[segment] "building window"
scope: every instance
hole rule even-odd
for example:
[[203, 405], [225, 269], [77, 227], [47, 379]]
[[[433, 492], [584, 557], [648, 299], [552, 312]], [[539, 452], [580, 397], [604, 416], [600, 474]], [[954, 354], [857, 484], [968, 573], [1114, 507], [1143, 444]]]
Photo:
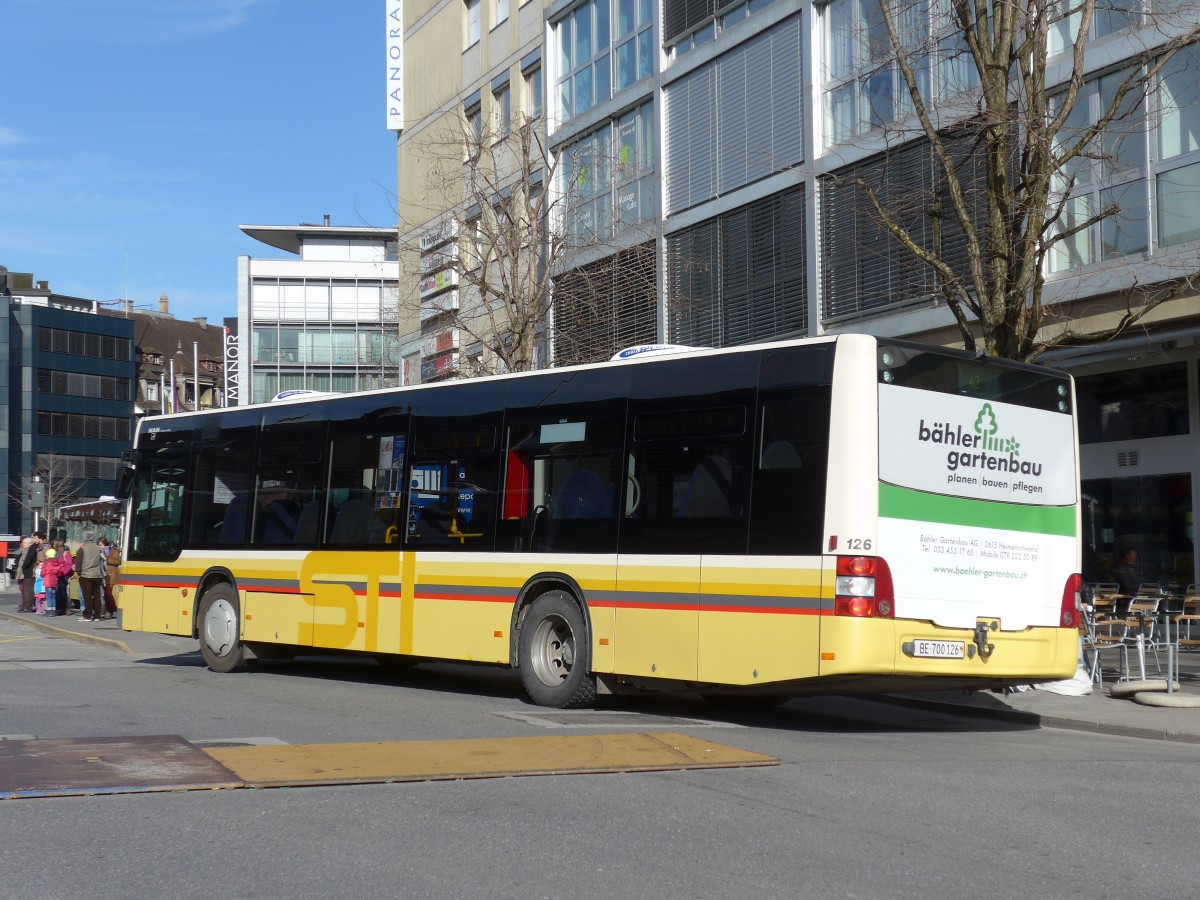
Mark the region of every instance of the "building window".
[[524, 73], [525, 97], [525, 109], [528, 116], [535, 119], [541, 117], [543, 113], [543, 68], [538, 64]]
[[[1141, 24], [1145, 15], [1155, 7], [1160, 14], [1181, 7], [1177, 0], [1115, 0], [1115, 2], [1096, 3], [1087, 40], [1097, 40]], [[1070, 50], [1078, 40], [1083, 6], [1078, 0], [1058, 0], [1052, 7], [1048, 40], [1048, 52], [1054, 54]]]
[[616, 90], [621, 90], [652, 74], [654, 68], [653, 9], [650, 0], [616, 0]]
[[53, 352], [93, 358], [127, 361], [131, 360], [131, 341], [125, 338], [39, 326], [37, 330], [37, 350], [44, 352]]
[[1158, 229], [1159, 245], [1164, 247], [1200, 239], [1200, 211], [1195, 200], [1200, 194], [1200, 45], [1193, 45], [1177, 53], [1160, 74], [1157, 97], [1158, 121], [1158, 167], [1160, 172], [1156, 177], [1156, 195], [1158, 199]]
[[492, 91], [493, 105], [494, 126], [497, 139], [501, 139], [509, 135], [511, 131], [511, 93], [509, 81], [505, 81], [502, 85]]
[[663, 0], [663, 18], [664, 44], [676, 58], [713, 41], [720, 33], [770, 5], [776, 0], [723, 0]]
[[669, 341], [697, 346], [726, 346], [808, 333], [805, 194], [802, 186], [771, 196], [668, 236], [666, 276], [668, 337]]
[[[935, 221], [930, 209], [952, 209], [947, 184], [928, 140], [920, 139], [820, 178], [820, 212], [821, 232], [823, 316], [825, 323], [863, 317], [918, 300], [926, 302], [940, 294], [940, 281], [933, 268], [923, 264], [886, 228], [865, 193], [857, 185], [858, 178], [873, 186], [886, 210], [906, 226], [910, 236], [919, 245], [939, 255], [955, 271], [964, 277], [968, 271], [965, 238], [954, 214], [944, 215]], [[971, 128], [963, 128], [942, 137], [948, 152], [957, 162], [960, 183], [965, 187], [976, 223], [982, 221], [984, 171]]]
[[494, 19], [493, 28], [507, 20], [509, 16], [509, 0], [495, 0]]
[[1076, 377], [1077, 410], [1080, 444], [1136, 440], [1189, 434], [1187, 365], [1180, 362], [1165, 365]]
[[655, 244], [649, 243], [620, 251], [594, 263], [566, 272], [556, 279], [554, 299], [554, 353], [556, 366], [607, 360], [620, 349], [638, 344], [654, 342], [657, 338], [657, 270]]
[[[1047, 265], [1049, 273], [1064, 272], [1101, 261], [1125, 258], [1200, 239], [1200, 217], [1195, 200], [1200, 185], [1200, 48], [1196, 44], [1176, 54], [1145, 93], [1135, 90], [1126, 94], [1113, 121], [1075, 158], [1062, 167], [1058, 181], [1059, 189], [1071, 191], [1065, 202], [1058, 233], [1069, 235], [1052, 246]], [[1085, 85], [1057, 138], [1056, 152], [1067, 153], [1113, 103], [1122, 87], [1138, 70], [1125, 69], [1096, 78]], [[1099, 215], [1100, 221], [1072, 235], [1068, 232]]]
[[116, 377], [45, 369], [38, 369], [38, 393], [123, 401], [129, 400], [129, 379]]
[[653, 103], [646, 103], [605, 124], [582, 139], [560, 149], [560, 193], [565, 198], [568, 238], [574, 245], [581, 246], [604, 240], [636, 223], [656, 217], [658, 207], [655, 194], [655, 120]]
[[666, 202], [669, 215], [747, 185], [804, 160], [801, 18], [793, 15], [665, 87], [666, 116]]
[[465, 138], [467, 142], [466, 150], [469, 156], [474, 156], [479, 152], [483, 141], [483, 123], [481, 106], [478, 93], [476, 93], [464, 107], [464, 115], [466, 127]]
[[480, 0], [465, 0], [466, 22], [466, 41], [465, 46], [469, 48], [479, 43], [481, 34], [480, 9]]
[[[826, 146], [836, 145], [913, 113], [913, 107], [908, 86], [896, 63], [880, 0], [833, 0], [821, 8], [824, 46], [823, 72]], [[892, 5], [896, 31], [916, 76], [918, 90], [927, 101], [942, 100], [979, 86], [975, 68], [952, 10], [951, 0], [910, 0], [902, 5]]]
[[1178, 593], [1196, 581], [1194, 566], [1195, 542], [1191, 476], [1185, 473], [1093, 479], [1081, 482], [1083, 553], [1083, 578], [1088, 582], [1117, 583], [1116, 571], [1125, 550], [1137, 550], [1137, 569], [1143, 582], [1163, 585]]
[[129, 418], [89, 415], [74, 413], [50, 412], [43, 411], [37, 413], [38, 434], [44, 436], [76, 437], [120, 441], [128, 441], [130, 437], [130, 422]]

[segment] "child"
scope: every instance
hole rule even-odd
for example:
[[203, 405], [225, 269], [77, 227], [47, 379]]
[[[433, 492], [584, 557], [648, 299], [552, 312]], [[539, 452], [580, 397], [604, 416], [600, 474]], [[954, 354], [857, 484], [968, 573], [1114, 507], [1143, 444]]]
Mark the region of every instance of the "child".
[[74, 564], [73, 557], [64, 541], [56, 541], [55, 546], [58, 556], [58, 583], [55, 599], [56, 614], [61, 616], [67, 614], [70, 605], [69, 588], [74, 572]]
[[[45, 615], [45, 600], [46, 596], [43, 571], [47, 563], [39, 564], [35, 569], [34, 577], [35, 609], [37, 615]], [[48, 550], [46, 556], [46, 560], [51, 563], [51, 568], [53, 568], [53, 550]]]

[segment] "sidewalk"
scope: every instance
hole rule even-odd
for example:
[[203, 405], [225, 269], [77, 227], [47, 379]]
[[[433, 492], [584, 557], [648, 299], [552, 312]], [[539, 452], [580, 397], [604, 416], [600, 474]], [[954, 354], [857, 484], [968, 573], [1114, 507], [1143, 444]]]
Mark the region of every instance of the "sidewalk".
[[[1104, 690], [1095, 686], [1089, 696], [1065, 696], [1038, 688], [1004, 695], [988, 692], [929, 692], [886, 695], [904, 704], [943, 709], [954, 707], [956, 712], [1037, 726], [1143, 738], [1200, 743], [1200, 708], [1173, 709], [1144, 706], [1129, 699], [1109, 697], [1108, 690], [1116, 682], [1106, 677]], [[20, 601], [15, 589], [0, 590], [0, 617], [64, 638], [105, 646], [119, 652], [144, 656], [198, 653], [196, 640], [182, 637], [122, 631], [119, 618], [95, 623], [78, 621], [78, 615], [51, 618], [15, 612]], [[1200, 697], [1200, 652], [1184, 652], [1180, 658], [1180, 696]], [[1147, 661], [1147, 677], [1153, 679], [1157, 675], [1152, 658]]]
[[78, 621], [80, 613], [74, 612], [66, 616], [41, 616], [34, 614], [17, 612], [20, 600], [18, 592], [14, 586], [7, 589], [0, 589], [0, 619], [6, 619], [54, 636], [105, 647], [118, 652], [143, 656], [168, 655], [199, 652], [197, 642], [193, 639], [175, 636], [123, 631], [121, 627], [121, 612], [116, 618], [93, 622]]

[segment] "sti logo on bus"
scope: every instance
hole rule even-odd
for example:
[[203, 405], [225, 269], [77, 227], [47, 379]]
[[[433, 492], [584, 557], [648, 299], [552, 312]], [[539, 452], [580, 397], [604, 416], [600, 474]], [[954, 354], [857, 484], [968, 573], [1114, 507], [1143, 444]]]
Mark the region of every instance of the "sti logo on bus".
[[[991, 403], [984, 403], [973, 422], [973, 432], [951, 422], [934, 422], [928, 426], [922, 417], [918, 429], [918, 441], [967, 448], [962, 450], [952, 449], [947, 452], [946, 467], [951, 473], [947, 482], [976, 483], [973, 479], [967, 481], [968, 476], [956, 474], [961, 470], [974, 469], [1037, 477], [1041, 477], [1043, 466], [1041, 462], [1019, 459], [1021, 445], [1015, 437], [998, 437], [999, 423]], [[1040, 493], [1042, 488], [1031, 485], [1024, 489], [1031, 493]], [[986, 475], [981, 475], [986, 487], [989, 480]]]

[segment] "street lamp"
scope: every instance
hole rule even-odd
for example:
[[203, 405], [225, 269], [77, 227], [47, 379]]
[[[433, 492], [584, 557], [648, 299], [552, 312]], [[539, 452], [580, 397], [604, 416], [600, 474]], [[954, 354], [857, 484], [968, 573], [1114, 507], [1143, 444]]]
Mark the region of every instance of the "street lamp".
[[30, 486], [30, 507], [33, 512], [33, 532], [39, 531], [40, 520], [39, 519], [40, 511], [45, 507], [45, 486], [41, 481], [39, 475], [35, 474], [32, 478], [32, 482]]

